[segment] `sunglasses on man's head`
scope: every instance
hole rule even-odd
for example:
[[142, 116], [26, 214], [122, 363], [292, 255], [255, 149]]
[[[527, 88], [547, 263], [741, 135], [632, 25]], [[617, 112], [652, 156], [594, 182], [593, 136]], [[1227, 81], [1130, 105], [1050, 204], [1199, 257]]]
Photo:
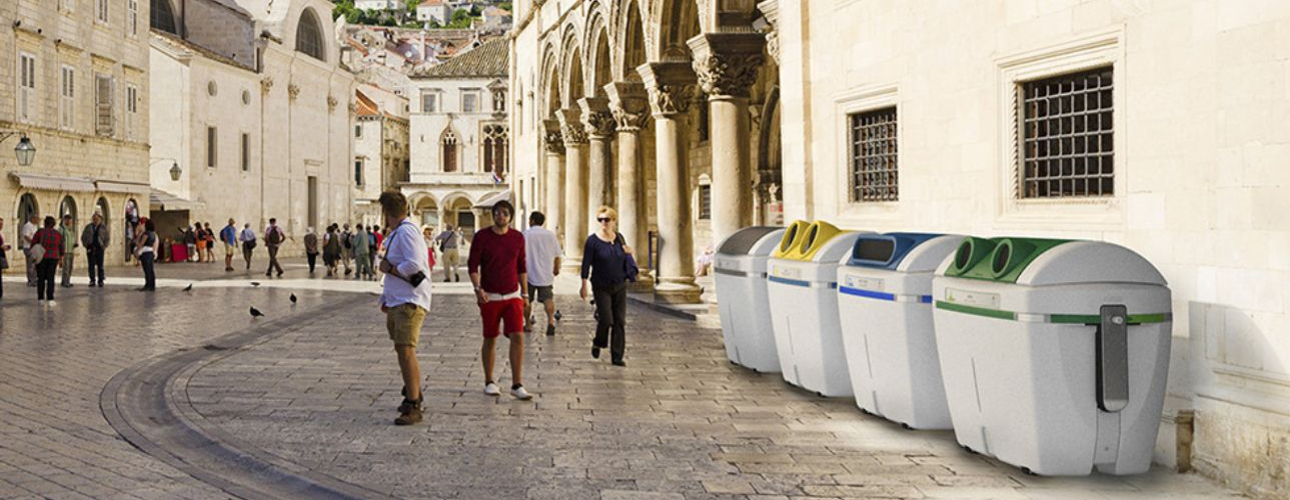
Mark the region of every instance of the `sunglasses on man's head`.
[[597, 220], [598, 221], [602, 223], [611, 221], [614, 219], [607, 217], [598, 217]]

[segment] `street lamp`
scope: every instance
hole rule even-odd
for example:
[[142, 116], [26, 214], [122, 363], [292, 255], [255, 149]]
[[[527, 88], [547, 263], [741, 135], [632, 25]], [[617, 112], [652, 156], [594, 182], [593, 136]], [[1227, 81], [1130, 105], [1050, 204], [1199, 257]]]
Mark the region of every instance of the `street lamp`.
[[172, 162], [172, 166], [169, 170], [170, 175], [173, 181], [179, 181], [182, 171], [176, 162]]
[[0, 131], [0, 143], [6, 140], [13, 135], [19, 135], [20, 137], [18, 144], [14, 149], [19, 165], [25, 167], [31, 165], [34, 160], [36, 149], [29, 138], [24, 133], [8, 131]]

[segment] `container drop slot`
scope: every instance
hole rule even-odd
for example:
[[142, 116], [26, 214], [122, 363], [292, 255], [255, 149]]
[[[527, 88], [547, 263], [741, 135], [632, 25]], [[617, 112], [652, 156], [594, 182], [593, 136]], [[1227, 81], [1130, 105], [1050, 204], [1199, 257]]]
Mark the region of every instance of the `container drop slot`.
[[1127, 338], [1128, 320], [1127, 307], [1123, 305], [1103, 305], [1100, 311], [1100, 323], [1096, 332], [1097, 358], [1097, 396], [1099, 409], [1108, 412], [1118, 412], [1127, 407], [1129, 399], [1128, 360]]

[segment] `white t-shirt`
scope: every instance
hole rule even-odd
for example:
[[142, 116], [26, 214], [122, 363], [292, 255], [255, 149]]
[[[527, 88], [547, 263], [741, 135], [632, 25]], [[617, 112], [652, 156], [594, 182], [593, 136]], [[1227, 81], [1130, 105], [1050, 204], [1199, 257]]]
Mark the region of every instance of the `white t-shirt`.
[[556, 235], [552, 231], [540, 226], [535, 226], [524, 231], [527, 268], [527, 276], [529, 284], [535, 286], [552, 286], [554, 282], [554, 262], [556, 258], [564, 256]]
[[22, 244], [22, 248], [27, 249], [31, 246], [30, 242], [34, 237], [39, 227], [29, 221], [22, 225], [22, 233], [23, 239]]

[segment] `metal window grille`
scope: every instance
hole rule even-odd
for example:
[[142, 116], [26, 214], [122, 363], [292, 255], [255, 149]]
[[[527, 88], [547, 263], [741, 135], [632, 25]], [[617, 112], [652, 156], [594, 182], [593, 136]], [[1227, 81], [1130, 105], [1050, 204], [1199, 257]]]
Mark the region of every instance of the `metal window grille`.
[[897, 127], [897, 115], [895, 106], [850, 115], [850, 197], [852, 202], [881, 202], [898, 200]]
[[1018, 197], [1023, 198], [1053, 198], [1110, 196], [1114, 194], [1113, 71], [1110, 67], [1022, 83], [1018, 90], [1018, 133], [1019, 162]]
[[699, 185], [699, 220], [711, 220], [711, 185]]
[[218, 139], [217, 128], [213, 127], [207, 127], [207, 167], [213, 168], [217, 166], [218, 156]]

